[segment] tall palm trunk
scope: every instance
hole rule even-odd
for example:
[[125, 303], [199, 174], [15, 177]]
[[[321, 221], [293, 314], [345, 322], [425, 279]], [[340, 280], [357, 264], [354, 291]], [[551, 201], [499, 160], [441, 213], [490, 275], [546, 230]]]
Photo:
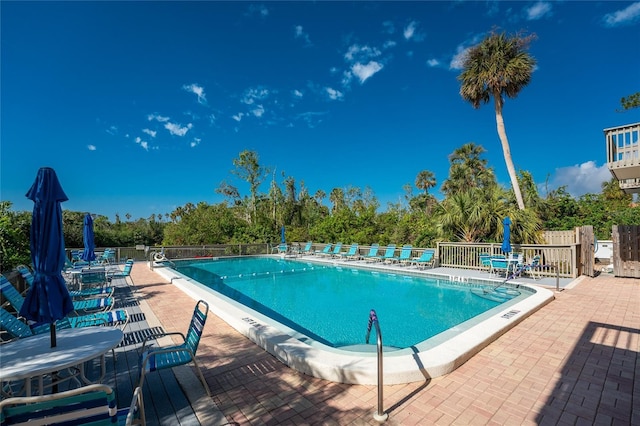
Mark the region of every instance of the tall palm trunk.
[[511, 157], [510, 148], [506, 132], [502, 115], [502, 98], [499, 92], [494, 94], [495, 110], [497, 130], [501, 143], [504, 157], [518, 206], [520, 210], [525, 210], [525, 207], [522, 195], [520, 189], [515, 168]]

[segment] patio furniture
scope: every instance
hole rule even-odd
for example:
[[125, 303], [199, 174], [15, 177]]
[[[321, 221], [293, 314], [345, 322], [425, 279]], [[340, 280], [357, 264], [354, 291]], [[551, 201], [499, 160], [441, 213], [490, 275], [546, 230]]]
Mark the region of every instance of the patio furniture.
[[434, 256], [435, 251], [428, 249], [429, 250], [424, 250], [421, 256], [412, 258], [410, 262], [412, 265], [416, 265], [419, 269], [422, 265], [423, 269], [427, 266], [433, 267], [435, 261]]
[[[208, 396], [211, 396], [210, 391], [195, 357], [208, 314], [209, 306], [204, 300], [199, 300], [195, 307], [192, 318], [186, 336], [180, 332], [158, 333], [147, 336], [144, 341], [140, 351], [139, 366], [140, 374], [139, 387], [143, 388], [145, 375], [150, 372], [186, 364], [193, 362]], [[155, 348], [146, 345], [150, 340], [172, 335], [178, 335], [182, 337], [183, 344]]]
[[337, 257], [339, 257], [346, 260], [354, 259], [357, 257], [358, 249], [358, 245], [357, 243], [353, 243], [347, 252], [343, 252], [339, 253]]
[[372, 244], [368, 253], [360, 257], [361, 260], [365, 260], [365, 262], [374, 261], [376, 261], [378, 257], [379, 245], [378, 243], [373, 243], [375, 244]]
[[106, 373], [105, 354], [117, 346], [123, 340], [123, 331], [117, 328], [105, 327], [87, 327], [85, 328], [70, 328], [57, 331], [57, 345], [52, 348], [50, 344], [50, 337], [48, 333], [44, 333], [16, 340], [2, 345], [2, 362], [0, 366], [0, 380], [6, 383], [25, 379], [25, 391], [27, 396], [31, 395], [31, 384], [33, 379], [38, 379], [38, 394], [43, 395], [44, 389], [43, 376], [77, 366], [77, 374], [83, 383], [88, 384], [93, 383], [85, 376], [84, 363], [96, 358], [100, 358], [101, 374], [97, 381], [101, 382]]
[[0, 417], [3, 426], [28, 424], [39, 425], [57, 424], [92, 425], [98, 426], [103, 425], [123, 424], [127, 426], [137, 424], [144, 425], [146, 422], [141, 388], [135, 388], [130, 406], [122, 409], [117, 409], [115, 394], [110, 386], [96, 384], [49, 395], [25, 397], [15, 397], [6, 399], [0, 402]]
[[124, 266], [122, 271], [118, 270], [112, 271], [107, 271], [106, 277], [107, 281], [111, 282], [115, 278], [123, 278], [128, 286], [127, 277], [131, 282], [130, 286], [134, 286], [133, 278], [132, 280], [131, 275], [132, 268], [134, 263], [133, 260], [127, 260]]
[[[80, 298], [103, 297], [109, 297], [113, 295], [115, 289], [113, 287], [102, 286], [98, 287], [92, 288], [87, 288], [79, 290], [69, 290], [69, 294], [70, 294], [72, 298]], [[29, 268], [24, 265], [20, 265], [16, 267], [16, 268], [21, 275], [25, 280], [30, 287], [33, 282], [34, 278]], [[102, 282], [106, 284], [106, 280]]]

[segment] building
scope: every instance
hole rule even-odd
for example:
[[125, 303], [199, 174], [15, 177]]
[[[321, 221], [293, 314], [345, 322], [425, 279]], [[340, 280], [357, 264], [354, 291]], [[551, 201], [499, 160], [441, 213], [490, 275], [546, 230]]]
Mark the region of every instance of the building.
[[611, 173], [619, 182], [620, 188], [627, 194], [640, 193], [640, 148], [639, 144], [640, 128], [640, 123], [626, 125], [612, 128], [604, 129], [605, 136], [607, 144], [607, 165]]

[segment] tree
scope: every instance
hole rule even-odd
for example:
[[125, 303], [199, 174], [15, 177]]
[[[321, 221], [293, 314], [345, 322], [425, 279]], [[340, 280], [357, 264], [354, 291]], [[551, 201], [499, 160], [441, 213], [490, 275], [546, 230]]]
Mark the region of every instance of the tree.
[[268, 169], [259, 164], [258, 154], [254, 151], [245, 150], [241, 152], [237, 158], [233, 160], [235, 168], [230, 172], [249, 184], [251, 196], [250, 208], [252, 220], [255, 220], [257, 209], [257, 197], [258, 189], [268, 173]]
[[532, 73], [536, 62], [526, 51], [534, 35], [525, 37], [518, 35], [510, 37], [504, 33], [500, 34], [493, 32], [479, 44], [469, 49], [463, 63], [463, 71], [457, 78], [461, 82], [460, 95], [476, 109], [483, 103], [487, 103], [493, 98], [494, 102], [497, 130], [502, 146], [505, 161], [519, 209], [524, 210], [524, 204], [511, 154], [502, 114], [504, 102], [504, 97], [515, 98], [522, 89], [530, 82]]
[[424, 191], [426, 196], [428, 194], [428, 190], [436, 186], [436, 181], [434, 173], [428, 170], [424, 170], [419, 172], [415, 180], [415, 184], [416, 188]]
[[477, 145], [472, 142], [470, 142], [457, 149], [448, 157], [451, 164], [449, 171], [449, 177], [443, 182], [442, 191], [447, 195], [453, 195], [460, 192], [464, 192], [472, 188], [483, 188], [494, 184], [495, 178], [492, 169], [489, 168], [487, 160], [480, 157], [486, 151], [481, 145]]
[[627, 97], [623, 97], [620, 101], [622, 109], [620, 112], [626, 111], [631, 109], [640, 107], [640, 92], [637, 92]]

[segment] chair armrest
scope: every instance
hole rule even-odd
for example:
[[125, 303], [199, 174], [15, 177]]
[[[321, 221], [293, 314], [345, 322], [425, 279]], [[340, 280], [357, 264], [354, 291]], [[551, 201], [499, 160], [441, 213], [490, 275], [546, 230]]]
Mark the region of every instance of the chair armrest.
[[167, 332], [163, 333], [156, 333], [146, 336], [140, 349], [138, 352], [140, 353], [143, 352], [146, 346], [148, 340], [156, 339], [160, 337], [164, 337], [174, 335], [179, 335], [182, 337], [183, 343], [187, 340], [186, 339], [185, 335], [181, 332]]

